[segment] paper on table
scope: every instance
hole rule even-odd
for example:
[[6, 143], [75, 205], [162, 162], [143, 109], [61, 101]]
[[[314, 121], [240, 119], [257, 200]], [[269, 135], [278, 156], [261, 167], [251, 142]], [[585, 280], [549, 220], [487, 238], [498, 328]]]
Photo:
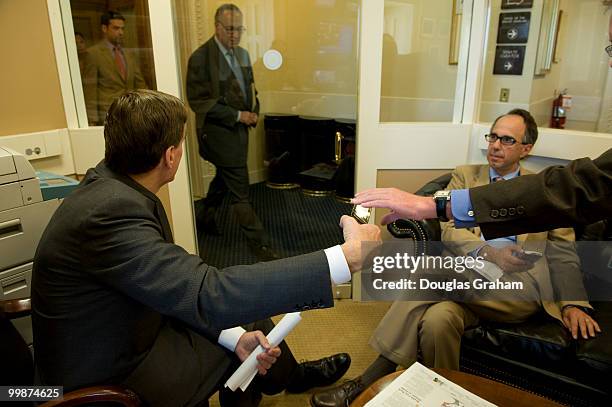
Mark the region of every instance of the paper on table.
[[[265, 350], [259, 345], [254, 350], [227, 381], [224, 386], [229, 388], [234, 392], [239, 386], [244, 392], [257, 373], [257, 362], [256, 357]], [[270, 332], [267, 336], [268, 341], [272, 347], [278, 346], [283, 339], [289, 334], [300, 321], [301, 317], [299, 312], [286, 314]]]
[[495, 405], [463, 388], [417, 362], [416, 362], [367, 403], [365, 407], [453, 407], [457, 406], [466, 407], [496, 407]]

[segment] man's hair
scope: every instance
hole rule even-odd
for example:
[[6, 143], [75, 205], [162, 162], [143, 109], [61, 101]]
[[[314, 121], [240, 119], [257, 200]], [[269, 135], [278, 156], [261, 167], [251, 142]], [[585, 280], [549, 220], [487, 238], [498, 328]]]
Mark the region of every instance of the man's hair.
[[103, 14], [102, 15], [100, 20], [102, 25], [108, 26], [110, 22], [110, 20], [117, 19], [125, 21], [125, 17], [120, 13], [116, 11], [108, 11]]
[[496, 118], [492, 125], [491, 130], [495, 127], [496, 124], [501, 118], [512, 115], [520, 116], [523, 120], [526, 127], [524, 138], [523, 142], [527, 144], [535, 144], [538, 138], [538, 127], [536, 122], [532, 115], [527, 111], [523, 109], [514, 109], [505, 114], [500, 116]]
[[215, 13], [215, 22], [219, 22], [220, 20], [220, 16], [226, 11], [236, 12], [240, 14], [242, 14], [241, 10], [234, 4], [230, 3], [226, 3], [218, 7], [218, 8]]
[[181, 100], [173, 96], [156, 91], [148, 90], [136, 90], [126, 92], [112, 103], [107, 114], [104, 127], [105, 149], [105, 161], [108, 167], [119, 174], [139, 174], [144, 173], [156, 167], [167, 149], [172, 146], [178, 146], [182, 140], [183, 130], [187, 117], [185, 106]]

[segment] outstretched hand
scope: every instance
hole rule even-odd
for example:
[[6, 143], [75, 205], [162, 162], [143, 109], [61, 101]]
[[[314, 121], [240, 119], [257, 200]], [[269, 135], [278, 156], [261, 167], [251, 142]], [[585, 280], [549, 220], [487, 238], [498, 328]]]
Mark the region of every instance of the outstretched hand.
[[351, 202], [354, 204], [359, 204], [367, 208], [385, 208], [391, 211], [382, 218], [381, 224], [386, 225], [400, 218], [420, 220], [433, 218], [437, 217], [436, 212], [435, 203], [431, 197], [418, 196], [395, 188], [377, 188], [370, 189], [357, 193]]
[[235, 349], [236, 354], [242, 363], [247, 358], [258, 345], [260, 345], [266, 350], [256, 357], [258, 362], [257, 368], [260, 375], [265, 375], [275, 362], [281, 353], [280, 347], [271, 347], [265, 335], [260, 331], [254, 331], [250, 332], [245, 332], [239, 339]]
[[340, 218], [340, 225], [343, 231], [345, 242], [341, 247], [350, 269], [351, 273], [360, 271], [363, 265], [362, 242], [381, 242], [381, 232], [379, 226], [368, 224], [360, 224], [352, 217], [345, 215]]

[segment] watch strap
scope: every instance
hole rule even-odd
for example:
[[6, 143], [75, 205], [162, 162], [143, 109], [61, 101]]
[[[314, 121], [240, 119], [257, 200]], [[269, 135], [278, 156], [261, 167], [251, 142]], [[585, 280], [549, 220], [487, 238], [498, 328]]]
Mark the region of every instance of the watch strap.
[[434, 199], [436, 207], [436, 213], [438, 220], [445, 222], [448, 222], [449, 220], [446, 215], [446, 206], [448, 201], [447, 197], [435, 197]]

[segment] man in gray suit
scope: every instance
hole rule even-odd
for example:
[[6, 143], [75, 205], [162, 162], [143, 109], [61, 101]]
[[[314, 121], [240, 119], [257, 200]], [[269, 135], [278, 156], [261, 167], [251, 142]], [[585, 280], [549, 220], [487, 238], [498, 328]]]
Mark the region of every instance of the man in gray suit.
[[156, 194], [162, 186], [172, 181], [182, 158], [186, 109], [179, 99], [159, 92], [143, 90], [127, 92], [111, 105], [105, 125], [105, 160], [89, 171], [79, 187], [63, 201], [44, 232], [35, 255], [32, 282], [33, 325], [38, 375], [41, 385], [63, 385], [66, 390], [99, 384], [122, 384], [132, 389], [150, 406], [199, 406], [222, 385], [234, 368], [260, 343], [267, 351], [258, 357], [260, 373], [268, 373], [250, 386], [246, 393], [221, 391], [222, 405], [257, 405], [262, 392], [269, 394], [281, 391], [294, 381], [327, 386], [345, 372], [347, 365], [333, 360], [300, 370], [286, 346], [284, 353], [268, 344], [260, 330], [268, 331], [272, 325], [269, 320], [247, 325], [245, 329], [239, 326], [277, 314], [333, 306], [331, 284], [350, 281], [350, 274], [361, 267], [361, 241], [381, 239], [379, 229], [373, 225], [358, 225], [352, 218], [343, 217], [341, 221], [346, 242], [330, 249], [292, 258], [218, 270], [174, 244], [168, 218]]
[[101, 16], [101, 28], [103, 39], [98, 43], [88, 49], [85, 57], [82, 78], [83, 88], [89, 125], [103, 125], [106, 113], [112, 102], [124, 92], [133, 89], [146, 89], [147, 85], [141, 72], [137, 56], [132, 51], [123, 48], [123, 40], [125, 25], [125, 17], [118, 12], [108, 11]]
[[196, 113], [198, 142], [200, 155], [215, 165], [216, 174], [210, 185], [206, 198], [196, 204], [196, 217], [198, 229], [212, 235], [219, 234], [214, 216], [226, 193], [230, 192], [232, 208], [251, 249], [261, 261], [272, 260], [279, 257], [270, 246], [269, 238], [260, 220], [249, 202], [249, 180], [247, 162], [249, 128], [257, 126], [259, 106], [249, 54], [244, 48], [239, 47], [241, 36], [244, 30], [242, 14], [238, 7], [232, 4], [224, 4], [218, 8], [215, 14], [215, 35], [195, 51], [190, 57], [187, 75], [187, 95], [190, 107]]

